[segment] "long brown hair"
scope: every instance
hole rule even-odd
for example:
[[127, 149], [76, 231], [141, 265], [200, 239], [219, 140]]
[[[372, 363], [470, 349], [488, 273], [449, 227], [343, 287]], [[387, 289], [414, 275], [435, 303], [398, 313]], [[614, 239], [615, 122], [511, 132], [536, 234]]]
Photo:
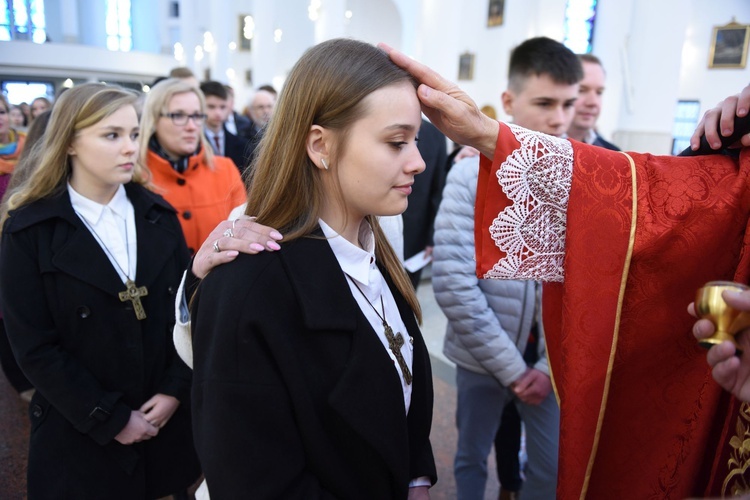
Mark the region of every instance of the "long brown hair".
[[[78, 132], [95, 124], [127, 105], [134, 106], [137, 96], [134, 92], [117, 86], [98, 83], [87, 83], [76, 86], [62, 94], [53, 107], [46, 130], [42, 138], [33, 147], [24, 162], [29, 162], [28, 168], [33, 169], [29, 176], [10, 194], [0, 216], [0, 228], [8, 216], [8, 212], [37, 200], [51, 196], [66, 188], [65, 184], [71, 173], [71, 164], [69, 160], [68, 149]], [[133, 182], [145, 184], [149, 176], [148, 170], [136, 164], [133, 175]]]
[[[336, 133], [336, 146], [329, 156], [332, 164], [336, 164], [336, 156], [346, 148], [347, 130], [367, 111], [362, 102], [370, 93], [387, 86], [407, 81], [416, 86], [410, 75], [392, 63], [385, 53], [372, 45], [349, 39], [334, 39], [322, 43], [307, 50], [291, 70], [278, 100], [274, 114], [259, 145], [257, 158], [250, 170], [247, 214], [256, 215], [260, 223], [279, 229], [288, 241], [311, 234], [317, 226], [324, 202], [324, 189], [319, 170], [309, 158], [306, 149], [306, 141], [312, 125], [318, 125]], [[375, 256], [384, 266], [399, 291], [405, 298], [421, 324], [421, 309], [413, 287], [399, 260], [386, 238], [374, 215], [366, 217], [375, 232]]]

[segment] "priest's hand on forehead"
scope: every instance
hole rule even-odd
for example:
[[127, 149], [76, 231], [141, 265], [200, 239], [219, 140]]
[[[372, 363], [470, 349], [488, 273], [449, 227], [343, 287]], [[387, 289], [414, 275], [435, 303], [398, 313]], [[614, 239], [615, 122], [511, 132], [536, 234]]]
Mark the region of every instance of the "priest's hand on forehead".
[[393, 62], [408, 72], [421, 84], [418, 90], [418, 96], [422, 104], [422, 110], [433, 124], [456, 143], [474, 147], [489, 158], [493, 157], [499, 129], [498, 122], [484, 115], [471, 98], [455, 84], [442, 77], [435, 71], [387, 45], [382, 43], [377, 45], [387, 53]]

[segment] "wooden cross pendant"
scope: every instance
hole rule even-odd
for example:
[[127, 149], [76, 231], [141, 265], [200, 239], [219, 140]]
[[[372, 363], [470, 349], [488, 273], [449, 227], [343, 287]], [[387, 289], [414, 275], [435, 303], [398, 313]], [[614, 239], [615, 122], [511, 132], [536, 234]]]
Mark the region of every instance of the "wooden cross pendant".
[[127, 288], [126, 290], [118, 293], [119, 298], [122, 303], [128, 300], [132, 302], [137, 319], [142, 320], [147, 317], [141, 301], [141, 297], [148, 295], [148, 289], [144, 286], [138, 288], [132, 280], [128, 279], [125, 284]]
[[401, 368], [406, 384], [410, 385], [412, 381], [412, 375], [400, 350], [404, 344], [404, 340], [401, 333], [394, 334], [392, 328], [384, 320], [383, 325], [385, 331], [385, 335], [388, 341], [389, 347]]

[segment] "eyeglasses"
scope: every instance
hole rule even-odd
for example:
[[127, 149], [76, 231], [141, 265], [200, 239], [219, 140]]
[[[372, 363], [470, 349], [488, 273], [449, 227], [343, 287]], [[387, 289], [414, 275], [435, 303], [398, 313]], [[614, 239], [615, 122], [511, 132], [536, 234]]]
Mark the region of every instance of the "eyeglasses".
[[201, 126], [208, 115], [204, 114], [195, 114], [189, 115], [185, 113], [181, 112], [176, 112], [174, 113], [161, 113], [160, 116], [163, 117], [167, 117], [171, 119], [174, 125], [181, 126], [185, 126], [188, 122], [191, 118], [196, 126]]

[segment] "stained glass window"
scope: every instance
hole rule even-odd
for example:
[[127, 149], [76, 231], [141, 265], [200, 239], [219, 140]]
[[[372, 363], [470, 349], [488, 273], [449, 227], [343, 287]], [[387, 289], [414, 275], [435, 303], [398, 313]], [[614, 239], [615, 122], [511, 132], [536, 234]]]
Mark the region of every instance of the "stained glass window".
[[0, 41], [19, 40], [25, 40], [32, 41], [36, 43], [44, 43], [47, 39], [43, 0], [4, 0], [5, 8], [0, 11]]
[[696, 100], [679, 100], [677, 106], [673, 128], [673, 133], [672, 154], [677, 155], [690, 145], [689, 141], [691, 136], [697, 125], [700, 115], [700, 102]]
[[597, 0], [568, 0], [566, 6], [564, 26], [564, 37], [563, 44], [577, 54], [586, 53], [591, 53], [593, 46], [593, 33], [596, 14]]
[[106, 17], [107, 49], [114, 51], [130, 51], [132, 47], [131, 0], [107, 0], [106, 5]]

